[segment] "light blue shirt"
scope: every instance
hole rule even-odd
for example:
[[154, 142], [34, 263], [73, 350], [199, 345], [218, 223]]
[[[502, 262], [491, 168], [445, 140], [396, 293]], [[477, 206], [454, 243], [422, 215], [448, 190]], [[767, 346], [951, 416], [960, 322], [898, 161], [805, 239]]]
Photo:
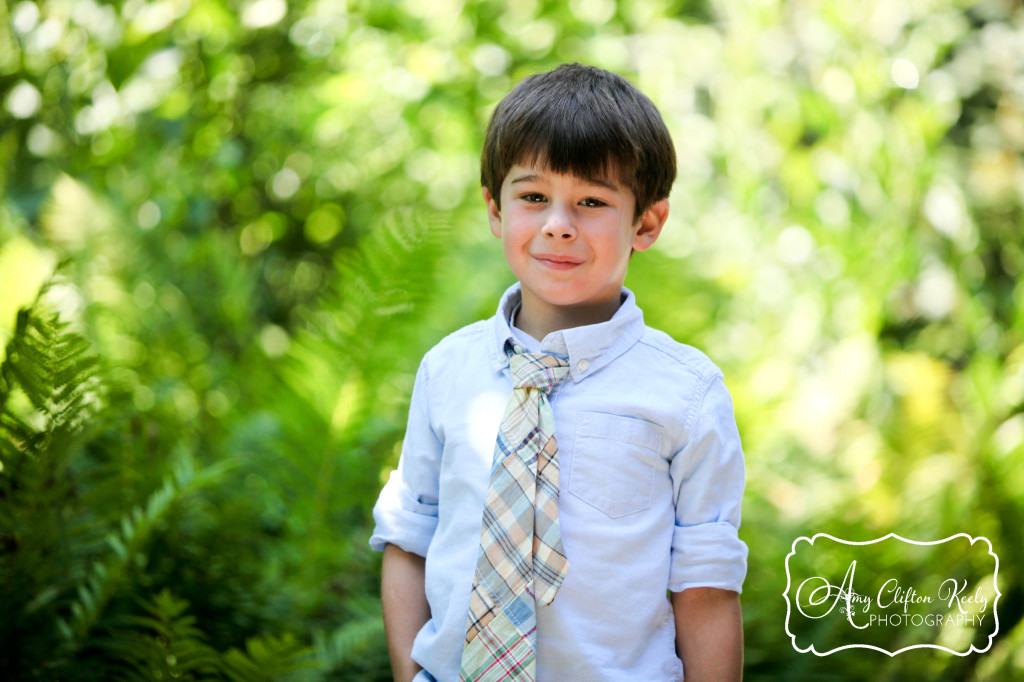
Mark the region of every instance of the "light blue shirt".
[[[632, 293], [623, 288], [623, 303], [610, 321], [551, 333], [541, 341], [541, 349], [569, 360], [569, 377], [548, 397], [555, 417], [560, 469], [559, 519], [570, 569], [553, 603], [537, 611], [537, 673], [539, 682], [623, 680], [650, 682], [682, 679], [682, 665], [675, 652], [675, 622], [667, 592], [702, 586], [740, 591], [746, 572], [747, 547], [738, 537], [744, 477], [743, 457], [731, 401], [718, 368], [702, 353], [646, 326]], [[512, 387], [504, 345], [513, 336], [509, 321], [521, 298], [518, 283], [505, 292], [495, 317], [469, 325], [447, 337], [425, 355], [417, 375], [400, 463], [383, 489], [373, 512], [376, 526], [369, 544], [380, 551], [388, 543], [426, 557], [426, 593], [432, 617], [416, 636], [411, 656], [426, 670], [416, 680], [457, 681], [496, 433]]]

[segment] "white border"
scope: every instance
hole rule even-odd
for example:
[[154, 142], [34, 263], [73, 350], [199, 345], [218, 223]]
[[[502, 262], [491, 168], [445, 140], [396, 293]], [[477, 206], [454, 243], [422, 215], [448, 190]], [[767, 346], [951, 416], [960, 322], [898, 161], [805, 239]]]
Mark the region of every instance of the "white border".
[[[958, 656], [966, 656], [973, 652], [982, 653], [987, 652], [991, 647], [995, 636], [999, 630], [997, 604], [1001, 593], [998, 589], [998, 575], [999, 559], [992, 549], [990, 541], [984, 536], [973, 537], [966, 533], [960, 533], [938, 541], [923, 542], [906, 539], [894, 533], [869, 541], [862, 542], [846, 541], [826, 533], [817, 533], [812, 537], [800, 536], [793, 541], [790, 552], [787, 556], [785, 564], [787, 579], [786, 590], [781, 594], [786, 600], [787, 607], [786, 620], [786, 633], [790, 636], [793, 647], [799, 653], [811, 652], [820, 657], [851, 648], [862, 648], [875, 650], [886, 654], [891, 657], [912, 649], [925, 648], [941, 649]], [[790, 630], [789, 625], [792, 606], [788, 596], [791, 585], [789, 562], [790, 558], [795, 555], [797, 545], [801, 540], [806, 541], [812, 546], [818, 537], [824, 537], [843, 544], [856, 546], [874, 544], [890, 538], [895, 538], [906, 543], [918, 545], [938, 545], [960, 537], [966, 537], [972, 545], [982, 539], [989, 548], [989, 553], [995, 560], [995, 568], [993, 580], [996, 595], [993, 605], [993, 615], [995, 619], [995, 630], [989, 637], [988, 645], [983, 649], [977, 649], [972, 642], [970, 650], [963, 652], [957, 651], [935, 644], [917, 644], [905, 647], [894, 652], [876, 646], [865, 644], [849, 644], [822, 653], [816, 650], [813, 643], [803, 650], [797, 646], [796, 637]]]

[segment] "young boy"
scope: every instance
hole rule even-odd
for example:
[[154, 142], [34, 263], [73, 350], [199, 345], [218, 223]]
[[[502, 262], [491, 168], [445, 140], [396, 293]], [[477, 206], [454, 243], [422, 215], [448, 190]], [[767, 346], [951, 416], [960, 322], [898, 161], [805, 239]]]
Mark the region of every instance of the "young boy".
[[573, 63], [523, 80], [498, 105], [488, 126], [482, 160], [482, 184], [490, 225], [518, 282], [506, 291], [493, 318], [472, 324], [444, 339], [424, 357], [416, 379], [400, 464], [378, 498], [371, 546], [384, 551], [382, 596], [387, 640], [396, 680], [436, 681], [517, 679], [559, 682], [640, 681], [687, 680], [739, 680], [742, 666], [742, 632], [739, 595], [746, 570], [746, 545], [737, 537], [745, 469], [731, 402], [718, 368], [699, 351], [646, 326], [632, 293], [622, 287], [631, 253], [651, 247], [665, 223], [676, 161], [671, 138], [655, 106], [623, 77], [598, 69]]

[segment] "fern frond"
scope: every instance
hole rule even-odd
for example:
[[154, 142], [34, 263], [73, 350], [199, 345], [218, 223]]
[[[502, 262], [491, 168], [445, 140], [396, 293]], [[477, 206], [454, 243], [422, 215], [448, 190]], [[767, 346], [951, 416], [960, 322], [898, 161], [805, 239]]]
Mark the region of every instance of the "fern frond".
[[0, 510], [0, 518], [13, 531], [19, 530], [18, 511], [21, 498], [31, 507], [45, 507], [60, 499], [63, 487], [56, 484], [82, 428], [100, 410], [102, 389], [97, 358], [90, 352], [89, 343], [52, 313], [37, 308], [19, 311], [14, 335], [8, 345], [6, 358], [0, 367], [0, 499], [6, 499], [10, 506], [4, 511]]
[[257, 682], [296, 678], [300, 673], [310, 671], [315, 663], [310, 648], [301, 644], [295, 637], [289, 634], [275, 636], [266, 634], [247, 640], [245, 652], [234, 648], [223, 654], [222, 671], [226, 678], [234, 682]]
[[318, 631], [314, 635], [314, 650], [319, 667], [326, 672], [339, 671], [351, 666], [371, 648], [384, 640], [383, 621], [379, 602], [369, 602], [361, 609], [358, 616], [341, 627], [331, 632]]
[[388, 338], [397, 318], [407, 317], [418, 310], [434, 291], [431, 284], [444, 253], [443, 247], [451, 230], [440, 216], [410, 211], [395, 211], [387, 216], [378, 227], [360, 240], [356, 248], [340, 256], [338, 262], [340, 284], [333, 303], [329, 302], [324, 312], [318, 317], [324, 336], [356, 366], [374, 356], [374, 346], [381, 338]]
[[142, 556], [142, 550], [157, 523], [166, 516], [172, 505], [202, 488], [220, 479], [231, 465], [225, 461], [197, 471], [192, 456], [184, 454], [178, 460], [160, 488], [151, 494], [144, 506], [137, 506], [121, 517], [119, 528], [109, 533], [105, 538], [110, 550], [105, 561], [95, 563], [84, 582], [78, 586], [76, 599], [70, 605], [70, 619], [58, 618], [57, 627], [71, 650], [77, 650], [99, 618], [106, 604], [123, 581], [132, 564]]
[[206, 635], [197, 625], [197, 619], [188, 613], [189, 603], [175, 596], [165, 589], [150, 600], [141, 604], [146, 614], [126, 617], [120, 621], [131, 629], [119, 628], [101, 645], [125, 668], [120, 678], [127, 682], [147, 682], [154, 679], [226, 679], [235, 682], [254, 682], [282, 680], [314, 679], [311, 668], [314, 663], [311, 649], [303, 645], [292, 635], [263, 635], [249, 639], [244, 650], [233, 648], [222, 654], [206, 643]]
[[92, 416], [99, 408], [99, 391], [98, 364], [85, 338], [68, 330], [68, 325], [55, 314], [32, 309], [20, 311], [14, 337], [8, 347], [8, 356], [2, 367], [3, 383], [7, 390], [0, 394], [0, 411], [6, 411], [10, 390], [17, 385], [41, 416], [44, 426], [41, 430], [51, 432], [61, 428], [74, 430]]
[[[424, 332], [419, 322], [430, 309], [445, 262], [451, 229], [443, 217], [428, 213], [402, 210], [391, 212], [361, 238], [356, 246], [337, 255], [338, 282], [309, 320], [309, 326], [298, 331], [292, 343], [290, 353], [281, 366], [282, 385], [268, 383], [267, 400], [277, 418], [277, 432], [271, 435], [282, 444], [275, 448], [267, 448], [265, 438], [252, 449], [266, 452], [267, 466], [276, 468], [281, 490], [314, 490], [314, 496], [296, 496], [296, 512], [316, 524], [325, 523], [339, 499], [350, 509], [363, 506], [362, 496], [378, 484], [365, 478], [377, 476], [374, 468], [363, 465], [348, 466], [345, 457], [366, 458], [351, 444], [379, 440], [381, 423], [387, 428], [398, 420], [382, 419], [380, 381], [396, 377], [395, 366], [401, 367], [400, 377], [409, 372], [410, 348], [423, 344]], [[355, 436], [355, 427], [379, 431], [365, 438]], [[362, 476], [339, 476], [340, 471], [359, 472]], [[396, 411], [393, 399], [386, 408]]]
[[[75, 478], [68, 473], [84, 436], [84, 426], [98, 414], [102, 403], [98, 363], [86, 340], [60, 321], [57, 315], [37, 306], [17, 313], [15, 328], [0, 368], [0, 602], [4, 609], [4, 622], [0, 623], [0, 669], [27, 667], [44, 656], [54, 663], [56, 640], [53, 624], [56, 613], [83, 566], [71, 557], [90, 557], [94, 517], [70, 513], [76, 501]], [[91, 595], [82, 600], [86, 606], [93, 602]]]
[[365, 490], [373, 486], [356, 479], [340, 480], [332, 474], [338, 439], [351, 426], [380, 424], [367, 416], [379, 413], [379, 392], [361, 390], [365, 386], [379, 387], [381, 378], [395, 376], [394, 367], [409, 363], [409, 348], [422, 343], [421, 321], [438, 289], [436, 285], [443, 270], [451, 228], [440, 215], [403, 210], [390, 213], [351, 249], [337, 255], [338, 281], [333, 291], [324, 297], [322, 308], [309, 317], [311, 326], [298, 332], [282, 370], [283, 385], [268, 396], [284, 430], [280, 437], [288, 441], [289, 471], [297, 489], [316, 488], [315, 509], [322, 516], [327, 496], [345, 498], [347, 493], [334, 487], [340, 485]]
[[205, 643], [205, 634], [196, 625], [195, 617], [187, 614], [188, 602], [177, 598], [165, 589], [143, 605], [146, 615], [126, 617], [123, 622], [133, 629], [115, 631], [103, 645], [126, 669], [121, 678], [127, 682], [141, 682], [156, 679], [201, 679], [216, 677], [220, 668], [220, 657], [217, 651]]

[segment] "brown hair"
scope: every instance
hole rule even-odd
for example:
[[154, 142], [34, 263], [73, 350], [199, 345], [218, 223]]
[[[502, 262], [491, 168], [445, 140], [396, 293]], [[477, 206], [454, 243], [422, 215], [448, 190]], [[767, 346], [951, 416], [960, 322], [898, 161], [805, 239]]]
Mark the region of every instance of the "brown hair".
[[676, 173], [676, 157], [671, 137], [655, 105], [630, 82], [621, 76], [595, 67], [576, 63], [564, 64], [549, 72], [529, 76], [521, 81], [499, 102], [488, 123], [481, 161], [481, 184], [488, 189], [500, 208], [500, 189], [508, 170], [515, 164], [533, 165], [542, 159], [553, 172], [572, 174], [582, 178], [608, 178], [612, 171], [633, 193], [636, 201], [634, 220], [657, 201], [667, 197]]

